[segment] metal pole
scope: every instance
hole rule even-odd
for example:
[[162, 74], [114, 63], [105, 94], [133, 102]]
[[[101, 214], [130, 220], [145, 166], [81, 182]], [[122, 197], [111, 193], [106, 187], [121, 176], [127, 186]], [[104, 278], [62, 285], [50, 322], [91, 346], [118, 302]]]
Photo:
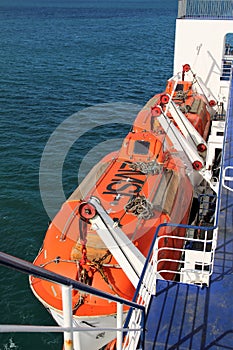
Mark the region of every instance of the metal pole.
[[70, 286], [66, 286], [62, 285], [62, 299], [63, 311], [64, 327], [69, 327], [70, 331], [68, 332], [64, 332], [64, 350], [73, 350], [73, 332], [72, 313], [72, 287]]
[[[123, 320], [123, 304], [122, 304], [118, 302], [117, 305], [117, 328], [122, 328]], [[122, 331], [117, 331], [117, 350], [122, 350], [123, 335]]]

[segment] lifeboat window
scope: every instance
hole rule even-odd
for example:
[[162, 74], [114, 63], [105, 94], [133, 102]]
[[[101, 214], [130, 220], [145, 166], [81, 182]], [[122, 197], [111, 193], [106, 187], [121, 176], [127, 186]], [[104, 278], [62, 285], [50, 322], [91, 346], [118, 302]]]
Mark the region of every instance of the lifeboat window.
[[146, 141], [135, 141], [134, 148], [134, 154], [139, 154], [144, 155], [148, 154], [149, 149], [150, 145], [150, 142]]
[[177, 84], [175, 92], [176, 91], [183, 91], [184, 89], [184, 85], [182, 84]]

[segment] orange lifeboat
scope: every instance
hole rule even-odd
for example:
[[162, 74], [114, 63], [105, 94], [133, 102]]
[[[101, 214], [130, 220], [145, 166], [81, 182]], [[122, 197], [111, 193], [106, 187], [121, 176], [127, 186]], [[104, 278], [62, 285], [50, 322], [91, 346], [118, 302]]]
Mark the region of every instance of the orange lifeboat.
[[[153, 118], [159, 115], [162, 109], [164, 113], [170, 100], [170, 99], [178, 106], [180, 110], [194, 127], [203, 139], [207, 140], [209, 134], [211, 118], [210, 113], [210, 109], [216, 105], [216, 101], [212, 100], [208, 101], [204, 94], [197, 93], [195, 89], [195, 82], [196, 84], [195, 75], [193, 81], [188, 81], [184, 80], [184, 73], [183, 75], [183, 80], [170, 79], [167, 83], [166, 89], [163, 93], [157, 94], [151, 98], [139, 113], [134, 123], [135, 130], [146, 130], [154, 131], [158, 126], [153, 124]], [[168, 109], [167, 116], [176, 124]], [[191, 68], [187, 65], [183, 65], [186, 73]], [[200, 153], [204, 150], [200, 147]]]
[[[209, 132], [210, 116], [207, 105], [203, 97], [195, 93], [191, 82], [169, 80], [165, 92], [154, 96], [139, 113], [133, 125], [132, 130], [125, 138], [119, 151], [114, 152], [108, 155], [97, 164], [61, 208], [49, 227], [44, 240], [43, 246], [33, 264], [89, 285], [101, 290], [132, 300], [135, 290], [135, 286], [122, 268], [120, 263], [110, 250], [108, 246], [91, 223], [92, 219], [98, 214], [90, 203], [90, 198], [96, 198], [107, 215], [141, 253], [146, 258], [157, 228], [161, 224], [167, 223], [188, 224], [193, 197], [193, 185], [186, 171], [186, 165], [162, 124], [160, 116], [166, 112], [166, 119], [170, 121], [181, 138], [181, 132], [166, 107], [171, 99], [176, 104], [198, 133], [205, 141]], [[158, 252], [158, 271], [163, 279], [172, 280], [176, 277], [186, 232], [184, 228], [163, 226], [157, 239]], [[73, 292], [73, 316], [80, 323], [92, 319], [95, 323], [98, 318], [106, 319], [106, 323], [101, 323], [102, 327], [108, 325], [108, 318], [116, 313], [116, 306], [103, 299], [90, 295]], [[56, 320], [62, 312], [62, 303], [61, 286], [31, 276], [31, 287], [34, 293], [51, 312]]]
[[173, 101], [178, 105], [180, 109], [195, 128], [204, 139], [205, 141], [207, 138], [209, 133], [210, 123], [210, 114], [208, 110], [208, 106], [206, 100], [204, 96], [196, 93], [193, 89], [193, 82], [187, 81], [181, 81], [175, 82], [174, 80], [170, 80], [167, 85], [165, 92], [166, 93], [172, 96]]
[[[185, 172], [182, 161], [174, 155], [168, 153], [163, 150], [163, 141], [164, 135], [157, 135], [147, 132], [130, 132], [125, 139], [119, 152], [105, 157], [89, 175], [63, 206], [49, 227], [41, 250], [34, 263], [52, 271], [83, 282], [105, 291], [115, 293], [125, 298], [131, 299], [135, 290], [116, 260], [109, 252], [104, 243], [88, 222], [82, 220], [82, 210], [88, 213], [88, 208], [82, 209], [82, 203], [92, 196], [97, 197], [109, 215], [141, 252], [146, 257], [156, 230], [160, 223], [169, 222], [187, 223], [193, 196], [191, 183]], [[80, 316], [104, 314], [110, 314], [115, 312], [115, 306], [97, 298], [88, 296], [81, 299], [79, 293], [74, 293], [73, 298], [74, 314]], [[47, 306], [61, 310], [62, 308], [60, 286], [31, 277], [31, 281], [34, 292]], [[173, 235], [185, 236], [185, 231], [181, 229], [176, 229], [169, 232], [164, 229], [160, 232], [161, 237], [165, 234], [170, 236], [159, 240], [159, 246], [164, 248], [159, 258], [172, 259], [173, 254], [169, 247], [181, 248], [184, 241], [172, 239]], [[175, 262], [160, 262], [158, 269], [171, 271], [161, 273], [162, 277], [168, 279], [173, 279], [179, 265]]]

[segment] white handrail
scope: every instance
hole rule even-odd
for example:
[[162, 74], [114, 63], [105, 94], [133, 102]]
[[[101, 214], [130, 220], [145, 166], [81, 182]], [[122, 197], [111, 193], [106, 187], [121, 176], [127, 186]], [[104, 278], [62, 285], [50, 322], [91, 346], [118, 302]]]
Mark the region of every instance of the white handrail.
[[[117, 303], [117, 328], [118, 328], [122, 327], [123, 321], [123, 304], [119, 303]], [[117, 350], [122, 350], [123, 337], [123, 333], [121, 331], [117, 331]]]
[[233, 176], [226, 176], [227, 169], [228, 170], [233, 170], [233, 166], [226, 166], [223, 170], [223, 179], [222, 186], [232, 192], [233, 192], [233, 186], [232, 188], [226, 185], [225, 182], [225, 181], [229, 181], [229, 182], [233, 181]]
[[63, 310], [64, 326], [66, 327], [71, 331], [65, 332], [64, 333], [64, 349], [67, 350], [73, 350], [73, 332], [72, 313], [72, 287], [70, 286], [64, 286], [63, 284], [62, 289], [62, 300]]

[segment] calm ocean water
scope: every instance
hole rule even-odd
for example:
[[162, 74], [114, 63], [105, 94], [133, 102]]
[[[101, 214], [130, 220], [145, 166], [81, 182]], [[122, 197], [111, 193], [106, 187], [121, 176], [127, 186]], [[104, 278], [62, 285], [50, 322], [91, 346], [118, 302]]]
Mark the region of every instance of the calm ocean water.
[[[51, 134], [64, 122], [63, 137], [54, 147], [60, 151], [67, 147], [65, 160], [62, 170], [62, 184], [66, 197], [77, 186], [79, 167], [82, 177], [85, 171], [85, 164], [91, 165], [96, 159], [96, 148], [100, 142], [124, 137], [128, 129], [127, 124], [133, 120], [139, 107], [143, 105], [153, 94], [164, 89], [166, 80], [172, 75], [175, 23], [177, 8], [177, 0], [133, 0], [129, 1], [95, 0], [30, 0], [0, 0], [0, 56], [1, 74], [0, 95], [1, 137], [0, 144], [1, 150], [0, 183], [1, 209], [0, 213], [1, 227], [1, 251], [11, 254], [29, 261], [33, 261], [41, 245], [50, 218], [41, 198], [39, 182], [40, 164], [43, 151]], [[40, 303], [34, 298], [29, 287], [27, 276], [0, 267], [1, 282], [0, 295], [1, 324], [54, 324], [50, 316]], [[62, 336], [50, 334], [0, 334], [0, 349], [22, 349], [27, 350], [62, 349]], [[53, 192], [53, 183], [56, 179], [56, 174], [51, 175], [47, 185], [51, 211], [55, 212], [61, 203], [61, 198]], [[76, 122], [72, 125], [69, 117], [77, 112]], [[77, 137], [83, 133], [82, 137], [66, 144], [70, 137]], [[79, 128], [78, 136], [71, 132]], [[81, 162], [88, 154], [88, 158], [80, 166]], [[108, 126], [109, 121], [116, 124]], [[91, 133], [86, 132], [89, 126]]]

